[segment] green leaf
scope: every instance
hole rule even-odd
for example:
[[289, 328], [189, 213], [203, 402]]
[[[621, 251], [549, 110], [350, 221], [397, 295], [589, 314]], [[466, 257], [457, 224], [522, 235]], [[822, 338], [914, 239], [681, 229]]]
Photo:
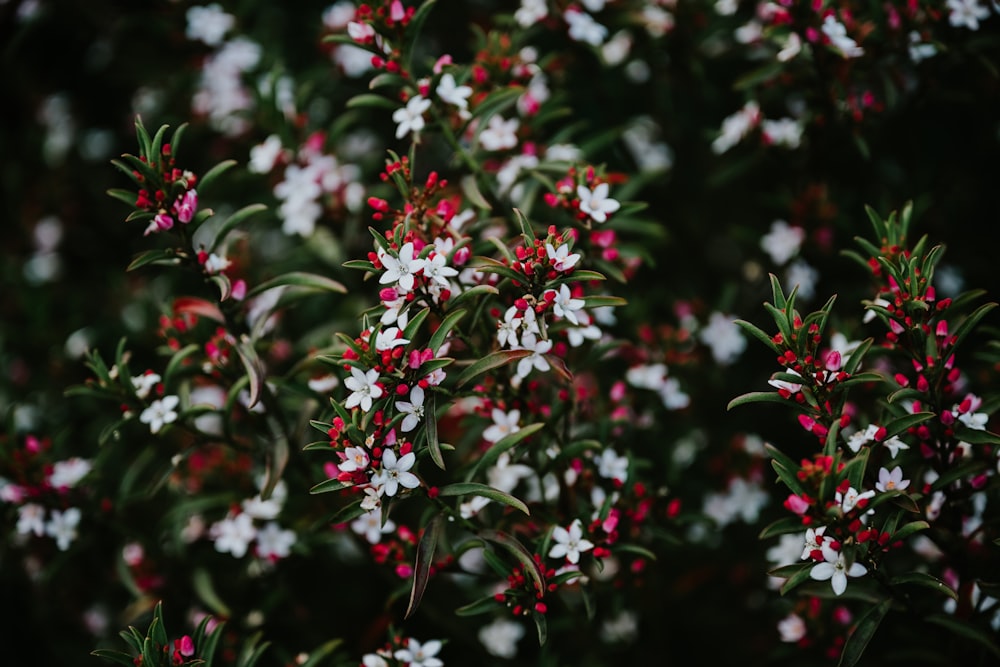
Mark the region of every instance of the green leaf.
[[930, 528], [929, 522], [923, 521], [914, 521], [904, 525], [893, 534], [890, 540], [892, 542], [901, 541], [913, 534], [920, 531], [925, 530]]
[[789, 516], [790, 517], [783, 517], [773, 522], [760, 531], [757, 539], [764, 540], [779, 535], [791, 533], [802, 533], [804, 528], [801, 518]]
[[227, 622], [223, 620], [219, 622], [213, 630], [207, 637], [202, 645], [201, 655], [205, 662], [204, 667], [211, 667], [219, 641], [223, 635], [223, 631]]
[[484, 453], [470, 470], [467, 479], [471, 479], [480, 470], [488, 468], [494, 464], [501, 454], [509, 450], [524, 440], [545, 427], [546, 423], [534, 423], [520, 428], [518, 431], [508, 434], [496, 442]]
[[510, 494], [484, 484], [472, 482], [460, 482], [450, 484], [439, 488], [439, 495], [445, 497], [472, 495], [484, 497], [508, 505], [530, 516], [528, 508], [522, 501]]
[[267, 206], [263, 204], [258, 203], [246, 206], [238, 210], [231, 215], [218, 228], [213, 239], [208, 246], [209, 251], [215, 251], [225, 239], [229, 232], [256, 214], [267, 210]]
[[[483, 195], [479, 187], [475, 176], [470, 174], [462, 178], [461, 182], [462, 190], [467, 200], [473, 205], [482, 210], [491, 210], [492, 206]], [[135, 195], [132, 195], [132, 201], [127, 203], [133, 204], [135, 199]]]
[[148, 265], [175, 265], [179, 264], [181, 260], [177, 255], [173, 248], [149, 250], [139, 253], [135, 256], [126, 269], [129, 272]]
[[472, 259], [469, 266], [483, 272], [496, 274], [515, 281], [523, 281], [527, 279], [524, 274], [520, 273], [509, 266], [497, 260], [487, 257], [477, 256]]
[[317, 494], [340, 490], [347, 487], [349, 485], [335, 478], [331, 478], [317, 484], [310, 488], [309, 493], [312, 494]]
[[321, 275], [304, 272], [289, 272], [278, 276], [259, 284], [249, 291], [246, 296], [250, 298], [275, 287], [286, 286], [302, 287], [317, 291], [324, 291], [340, 293], [347, 293], [345, 285]]
[[[805, 563], [803, 568], [797, 571], [793, 575], [787, 577], [785, 582], [781, 585], [780, 590], [781, 595], [785, 595], [799, 585], [810, 579], [811, 570], [815, 563]], [[775, 573], [770, 573], [774, 576], [785, 576]]]
[[843, 476], [849, 480], [851, 486], [855, 489], [862, 489], [864, 477], [871, 449], [867, 447], [862, 447], [854, 458], [846, 464], [842, 472]]
[[777, 403], [786, 405], [790, 402], [775, 391], [757, 391], [746, 393], [735, 398], [730, 401], [727, 406], [727, 410], [731, 410], [736, 407], [754, 403]]
[[[450, 312], [438, 326], [438, 327], [432, 335], [427, 346], [430, 350], [436, 354], [437, 350], [442, 346], [450, 332], [467, 313], [465, 309], [457, 309]], [[483, 284], [481, 287], [490, 287]]]
[[393, 110], [397, 109], [400, 105], [397, 101], [374, 93], [364, 93], [355, 96], [349, 99], [346, 104], [346, 108], [350, 109], [359, 108], [381, 108]]
[[586, 296], [582, 298], [584, 302], [585, 307], [589, 308], [612, 307], [621, 307], [625, 306], [629, 303], [623, 298], [615, 296], [601, 295], [594, 295], [592, 296]]
[[866, 611], [859, 619], [853, 631], [848, 637], [840, 658], [839, 667], [852, 667], [857, 664], [871, 639], [874, 635], [878, 627], [892, 606], [892, 599], [888, 598]]
[[[491, 595], [462, 606], [454, 611], [456, 615], [465, 617], [494, 612], [501, 606]], [[130, 660], [129, 665], [131, 667], [132, 664]]]
[[937, 416], [932, 412], [918, 412], [911, 414], [904, 415], [888, 422], [884, 425], [886, 432], [884, 440], [886, 440], [903, 433], [909, 429], [919, 424], [929, 420]]
[[415, 560], [412, 587], [407, 608], [403, 618], [409, 618], [418, 607], [423, 596], [430, 576], [430, 570], [433, 564], [433, 559], [437, 544], [444, 531], [445, 517], [442, 513], [433, 517], [425, 529], [418, 545]]
[[486, 372], [512, 363], [533, 354], [532, 350], [519, 349], [515, 350], [502, 350], [491, 353], [480, 359], [472, 364], [461, 373], [456, 381], [456, 386], [460, 387], [473, 379]]
[[534, 559], [533, 555], [514, 537], [500, 530], [484, 529], [477, 534], [481, 539], [491, 542], [503, 548], [519, 562], [525, 574], [532, 580], [535, 590], [543, 593], [546, 589], [544, 574]]
[[142, 121], [141, 116], [137, 116], [134, 123], [135, 126], [137, 139], [141, 155], [148, 157], [151, 151], [151, 139]]
[[337, 511], [331, 516], [323, 521], [323, 525], [338, 525], [347, 523], [369, 512], [361, 506], [365, 498], [359, 498]]
[[133, 657], [128, 654], [113, 650], [107, 649], [96, 649], [89, 654], [101, 658], [108, 661], [129, 667], [134, 667], [135, 663]]
[[244, 334], [235, 342], [234, 346], [244, 367], [249, 384], [249, 399], [246, 406], [248, 410], [253, 408], [259, 401], [265, 385], [266, 374], [264, 366], [249, 338]]
[[535, 621], [539, 645], [542, 646], [547, 642], [547, 620], [545, 614], [536, 613], [532, 613], [533, 620]]
[[197, 188], [199, 195], [203, 195], [206, 190], [210, 189], [211, 184], [220, 176], [231, 168], [237, 165], [237, 161], [230, 159], [221, 162], [212, 167], [209, 171], [205, 173], [197, 183]]
[[214, 588], [211, 576], [208, 570], [202, 567], [197, 567], [193, 574], [193, 586], [196, 594], [203, 603], [216, 614], [225, 618], [230, 617], [232, 613], [230, 609], [218, 595]]
[[135, 208], [137, 197], [136, 193], [132, 191], [118, 188], [107, 189], [106, 194], [113, 198], [118, 200], [126, 204], [131, 208]]
[[931, 490], [936, 491], [945, 488], [956, 480], [972, 476], [981, 472], [987, 467], [984, 461], [973, 459], [961, 462], [942, 473], [931, 485]]
[[992, 635], [977, 627], [956, 618], [942, 614], [935, 614], [927, 617], [926, 620], [931, 623], [938, 625], [948, 630], [962, 638], [969, 639], [983, 647], [996, 657], [1000, 657], [1000, 647], [996, 644]]
[[955, 424], [955, 437], [959, 440], [970, 444], [979, 445], [1000, 445], [1000, 436], [989, 431], [969, 428], [959, 422]]
[[502, 88], [491, 94], [474, 108], [472, 112], [473, 117], [481, 120], [479, 125], [480, 131], [487, 126], [486, 122], [490, 116], [500, 112], [513, 105], [520, 96], [524, 93], [524, 89], [519, 86], [511, 86]]
[[433, 392], [426, 396], [425, 417], [425, 436], [427, 441], [428, 451], [431, 459], [440, 469], [445, 470], [445, 465], [439, 439], [436, 409], [436, 394]]
[[954, 590], [941, 580], [927, 573], [926, 572], [915, 572], [899, 575], [890, 579], [889, 584], [893, 586], [911, 584], [926, 587], [948, 596], [957, 601], [959, 596]]
[[[788, 469], [776, 460], [772, 460], [772, 466], [781, 481], [794, 493], [800, 496], [805, 495], [805, 491], [793, 471]], [[793, 470], [799, 470], [798, 465]]]
[[953, 341], [951, 345], [951, 350], [956, 349], [971, 332], [974, 327], [992, 310], [999, 304], [993, 303], [987, 303], [982, 305], [978, 308], [965, 319], [961, 323], [954, 331], [952, 337]]
[[733, 322], [745, 331], [762, 342], [776, 354], [780, 353], [779, 347], [773, 342], [772, 337], [758, 327], [747, 321], [741, 319], [737, 319]]

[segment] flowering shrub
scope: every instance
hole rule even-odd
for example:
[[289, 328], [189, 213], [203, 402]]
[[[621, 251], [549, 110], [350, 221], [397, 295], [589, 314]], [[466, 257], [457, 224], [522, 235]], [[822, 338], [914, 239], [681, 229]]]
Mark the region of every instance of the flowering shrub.
[[[26, 317], [27, 327], [5, 326], [7, 423], [0, 462], [5, 584], [31, 604], [11, 628], [13, 660], [76, 664], [86, 652], [118, 664], [320, 665], [579, 664], [683, 659], [720, 664], [858, 664], [861, 659], [977, 664], [1000, 660], [997, 531], [996, 338], [987, 297], [960, 284], [996, 280], [977, 236], [953, 222], [988, 220], [995, 207], [977, 158], [996, 147], [996, 11], [978, 0], [905, 4], [608, 1], [489, 3], [381, 1], [298, 8], [171, 3], [137, 21], [113, 8], [86, 59], [98, 87], [139, 69], [113, 121], [135, 135], [96, 128], [77, 136], [75, 97], [55, 94], [38, 106], [39, 191], [18, 192], [29, 258], [18, 258], [11, 322]], [[74, 21], [39, 2], [11, 6], [23, 59], [35, 35]], [[39, 342], [71, 332], [64, 350], [43, 366]], [[111, 196], [78, 208], [77, 182]], [[53, 196], [66, 208], [35, 222]], [[40, 627], [59, 627], [60, 643], [49, 646]], [[836, 292], [818, 311], [803, 306]]]

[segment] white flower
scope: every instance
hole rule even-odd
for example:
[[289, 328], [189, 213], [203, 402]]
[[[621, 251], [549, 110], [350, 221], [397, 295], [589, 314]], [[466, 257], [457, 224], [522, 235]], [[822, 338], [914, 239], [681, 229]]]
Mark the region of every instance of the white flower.
[[[773, 379], [768, 380], [768, 384], [780, 390], [783, 389], [793, 394], [801, 390], [802, 385], [782, 380]], [[785, 369], [783, 372], [794, 375], [801, 376], [798, 372], [793, 369]]]
[[671, 377], [666, 379], [663, 385], [658, 392], [663, 403], [666, 408], [672, 410], [678, 410], [686, 408], [690, 405], [690, 396], [683, 391], [679, 381], [675, 378]]
[[520, 419], [520, 410], [516, 409], [506, 413], [498, 408], [493, 408], [491, 415], [494, 423], [483, 431], [483, 439], [489, 442], [494, 443], [506, 436], [516, 432], [520, 430], [518, 423]]
[[392, 116], [392, 120], [397, 123], [397, 129], [395, 135], [397, 139], [401, 139], [411, 132], [416, 135], [425, 127], [425, 122], [423, 118], [423, 113], [427, 111], [431, 105], [431, 101], [419, 95], [417, 95], [409, 99], [405, 107], [396, 110]]
[[219, 46], [223, 41], [226, 33], [233, 28], [235, 21], [234, 16], [223, 11], [220, 5], [215, 3], [205, 6], [193, 6], [188, 9], [186, 15], [187, 20], [186, 37], [192, 41], [199, 40], [210, 46]]
[[16, 530], [18, 534], [23, 535], [33, 534], [37, 536], [42, 536], [45, 532], [45, 510], [43, 506], [35, 503], [27, 503], [18, 507], [18, 520], [16, 526]]
[[64, 461], [56, 462], [53, 466], [52, 471], [48, 477], [48, 483], [55, 489], [75, 487], [78, 482], [90, 472], [92, 466], [91, 461], [77, 457], [73, 457]]
[[821, 28], [822, 32], [829, 38], [831, 45], [837, 51], [845, 58], [857, 57], [864, 54], [864, 50], [851, 38], [847, 36], [846, 27], [832, 15], [827, 15]]
[[289, 557], [291, 548], [297, 539], [294, 531], [281, 528], [276, 522], [270, 522], [258, 531], [256, 537], [257, 543], [256, 552], [259, 557], [267, 559], [277, 559]]
[[390, 327], [379, 331], [376, 336], [375, 345], [376, 351], [382, 352], [391, 350], [396, 347], [404, 346], [410, 342], [409, 340], [404, 338], [401, 330], [397, 327]]
[[364, 655], [362, 659], [362, 667], [389, 667], [388, 662], [380, 655], [372, 653]]
[[937, 48], [934, 44], [922, 42], [922, 38], [919, 32], [914, 30], [909, 33], [909, 42], [908, 51], [911, 59], [914, 63], [918, 63], [937, 54]]
[[522, 27], [526, 28], [536, 24], [548, 15], [547, 0], [521, 0], [521, 6], [514, 14], [515, 21]]
[[514, 148], [517, 144], [517, 131], [519, 127], [519, 121], [516, 117], [505, 121], [498, 113], [490, 117], [487, 127], [479, 133], [479, 142], [483, 149], [489, 151], [497, 151]]
[[546, 251], [548, 259], [552, 262], [552, 267], [557, 271], [563, 272], [571, 270], [579, 260], [581, 256], [578, 253], [570, 254], [570, 249], [568, 244], [561, 244], [557, 250], [551, 243], [546, 243]]
[[161, 382], [161, 376], [155, 373], [150, 372], [142, 375], [132, 377], [131, 381], [137, 397], [143, 400], [147, 398], [152, 389]]
[[518, 339], [518, 330], [520, 329], [521, 319], [518, 315], [516, 308], [512, 307], [506, 311], [504, 319], [498, 323], [497, 339], [500, 346], [508, 346], [512, 349], [517, 349], [520, 345]]
[[396, 526], [392, 520], [386, 520], [383, 526], [382, 517], [381, 506], [379, 505], [361, 515], [350, 524], [351, 530], [362, 537], [371, 544], [375, 544], [379, 543], [383, 534], [390, 534], [395, 530]]
[[699, 332], [699, 336], [702, 342], [710, 347], [713, 357], [717, 363], [725, 365], [733, 362], [746, 348], [747, 343], [733, 317], [719, 312], [713, 312], [710, 317], [708, 325]]
[[454, 268], [447, 265], [447, 257], [441, 253], [432, 253], [424, 262], [423, 270], [425, 278], [432, 283], [436, 283], [443, 287], [449, 287], [450, 284], [448, 279], [458, 275], [458, 271]]
[[212, 274], [216, 274], [226, 270], [231, 266], [231, 261], [226, 257], [211, 253], [205, 262], [204, 267], [207, 273]]
[[898, 436], [894, 436], [883, 442], [883, 446], [889, 449], [892, 458], [895, 458], [900, 450], [906, 450], [910, 447], [900, 440]]
[[815, 580], [820, 581], [830, 580], [834, 593], [839, 596], [847, 589], [847, 577], [858, 577], [866, 574], [867, 569], [859, 563], [854, 563], [848, 568], [843, 554], [830, 549], [822, 549], [825, 561], [817, 564], [810, 570], [810, 577]]
[[801, 300], [810, 300], [815, 294], [815, 286], [819, 276], [818, 271], [801, 259], [798, 259], [786, 268], [785, 283], [790, 286], [798, 288], [797, 294]]
[[345, 459], [338, 464], [338, 469], [342, 472], [353, 472], [367, 469], [370, 461], [368, 454], [362, 447], [347, 447], [344, 452]]
[[577, 186], [577, 196], [580, 201], [580, 210], [599, 223], [605, 222], [610, 214], [620, 209], [620, 203], [616, 200], [609, 197], [609, 183], [601, 182], [591, 190], [582, 185]]
[[800, 147], [803, 130], [802, 125], [795, 119], [787, 117], [775, 120], [767, 119], [762, 121], [761, 127], [764, 138], [772, 145], [794, 149]]
[[947, 0], [947, 6], [949, 10], [949, 21], [952, 26], [957, 27], [966, 27], [972, 30], [978, 30], [979, 26], [979, 21], [986, 19], [989, 15], [988, 9], [980, 4], [978, 0]]
[[555, 542], [547, 556], [551, 558], [566, 558], [568, 562], [575, 565], [579, 562], [580, 553], [594, 549], [594, 544], [588, 540], [582, 537], [582, 525], [580, 519], [575, 519], [568, 529], [558, 526], [553, 529], [552, 537]]
[[612, 449], [605, 449], [597, 459], [598, 473], [601, 477], [618, 481], [623, 483], [627, 477], [629, 462], [627, 456], [620, 456]]
[[498, 458], [496, 464], [487, 471], [488, 485], [510, 494], [520, 481], [520, 480], [532, 476], [535, 470], [531, 467], [523, 464], [511, 464], [510, 452], [504, 452]]
[[546, 295], [552, 292], [553, 296], [552, 303], [554, 313], [558, 316], [564, 318], [575, 325], [581, 325], [577, 314], [584, 306], [585, 302], [581, 299], [572, 298], [569, 287], [564, 283], [560, 285], [558, 292], [555, 290], [547, 290]]
[[716, 155], [724, 153], [737, 144], [753, 129], [760, 123], [761, 117], [759, 105], [753, 101], [749, 101], [738, 111], [723, 120], [720, 134], [713, 142], [711, 148]]
[[165, 425], [173, 422], [178, 418], [178, 414], [174, 409], [179, 405], [179, 398], [174, 395], [169, 395], [153, 401], [152, 404], [143, 410], [139, 417], [140, 422], [149, 425], [151, 433], [155, 434]]
[[381, 488], [383, 494], [391, 497], [397, 494], [400, 485], [410, 490], [420, 485], [419, 477], [409, 471], [415, 463], [415, 454], [410, 452], [397, 459], [396, 453], [391, 449], [386, 448], [383, 453], [381, 469], [372, 477], [372, 483]]
[[261, 493], [252, 498], [242, 501], [241, 506], [243, 512], [253, 518], [264, 520], [268, 520], [275, 519], [280, 513], [284, 503], [287, 498], [287, 486], [283, 480], [279, 480], [275, 485], [270, 496], [267, 500], [263, 500]]
[[257, 532], [250, 514], [242, 513], [235, 516], [231, 515], [220, 521], [213, 524], [210, 529], [209, 534], [214, 541], [214, 548], [220, 553], [230, 553], [236, 558], [241, 558], [245, 555], [250, 544], [256, 538]]
[[498, 657], [511, 659], [517, 656], [517, 643], [525, 634], [524, 627], [515, 621], [506, 618], [500, 617], [488, 625], [482, 627], [478, 633], [478, 638], [488, 653]]
[[[533, 368], [543, 372], [549, 371], [551, 367], [544, 355], [551, 351], [554, 343], [550, 340], [540, 340], [532, 333], [527, 333], [522, 336], [522, 349], [530, 350], [532, 354], [526, 357], [519, 359], [516, 369], [517, 376], [521, 378], [526, 378], [531, 372]], [[528, 312], [534, 312], [530, 310]]]
[[606, 27], [598, 22], [588, 13], [572, 7], [564, 12], [563, 17], [569, 25], [568, 35], [575, 41], [583, 42], [598, 48], [607, 39], [608, 31]]
[[869, 499], [875, 496], [875, 492], [871, 490], [862, 493], [850, 486], [847, 491], [842, 494], [839, 490], [835, 494], [835, 501], [841, 504], [841, 508], [844, 513], [852, 511], [857, 506], [860, 501]]
[[452, 73], [445, 73], [442, 76], [436, 90], [437, 95], [445, 102], [465, 111], [468, 105], [468, 99], [472, 94], [472, 88], [466, 85], [458, 85]]
[[380, 248], [378, 253], [378, 257], [384, 268], [384, 272], [380, 278], [380, 284], [396, 283], [400, 288], [408, 292], [414, 288], [414, 275], [422, 270], [426, 261], [415, 256], [415, 251], [413, 242], [408, 242], [401, 247], [395, 256]]
[[781, 62], [786, 62], [792, 59], [800, 53], [802, 49], [802, 44], [801, 39], [798, 34], [794, 32], [790, 32], [781, 50], [777, 55], [777, 59]]
[[250, 155], [250, 161], [248, 167], [249, 171], [260, 174], [266, 174], [270, 172], [284, 152], [282, 141], [278, 135], [274, 134], [269, 136], [262, 143], [251, 148]]
[[794, 613], [790, 614], [778, 622], [777, 628], [782, 642], [791, 643], [795, 643], [802, 639], [806, 633], [806, 627], [805, 623], [801, 617]]
[[52, 510], [49, 521], [45, 525], [45, 533], [56, 540], [57, 546], [61, 551], [67, 550], [72, 541], [76, 539], [77, 535], [77, 526], [81, 518], [81, 512], [78, 508], [72, 507], [64, 511]]
[[812, 528], [807, 529], [804, 544], [802, 551], [801, 558], [803, 560], [811, 558], [812, 551], [822, 551], [823, 540], [823, 536], [826, 526], [820, 526], [814, 529]]
[[891, 472], [884, 467], [879, 469], [879, 480], [874, 487], [879, 491], [884, 492], [895, 490], [903, 490], [909, 486], [911, 480], [904, 480], [902, 468], [896, 465]]
[[428, 641], [422, 644], [412, 637], [407, 640], [406, 648], [395, 651], [394, 657], [401, 662], [410, 664], [409, 667], [441, 667], [445, 664], [440, 659], [436, 657], [442, 646], [442, 642], [438, 640], [434, 640]]
[[365, 372], [355, 367], [351, 367], [351, 377], [346, 378], [344, 384], [352, 392], [345, 403], [345, 408], [351, 409], [359, 405], [364, 413], [371, 409], [373, 400], [380, 398], [383, 394], [382, 388], [378, 386], [379, 374], [376, 369], [371, 369]]
[[418, 384], [411, 389], [409, 402], [401, 401], [396, 402], [396, 410], [406, 415], [402, 421], [399, 429], [404, 433], [414, 430], [424, 416], [424, 406], [425, 394], [423, 389]]

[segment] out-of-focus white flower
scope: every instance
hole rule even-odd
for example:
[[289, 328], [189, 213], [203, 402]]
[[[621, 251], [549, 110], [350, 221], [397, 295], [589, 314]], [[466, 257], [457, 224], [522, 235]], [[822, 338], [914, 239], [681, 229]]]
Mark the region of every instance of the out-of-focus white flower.
[[227, 32], [235, 26], [235, 17], [225, 12], [219, 4], [213, 3], [206, 6], [193, 6], [188, 9], [186, 15], [187, 22], [186, 33], [187, 38], [193, 41], [199, 40], [210, 46], [217, 46], [222, 43]]
[[760, 246], [771, 258], [776, 265], [783, 265], [797, 254], [805, 237], [805, 232], [801, 227], [788, 225], [785, 220], [775, 220], [771, 225], [769, 232], [761, 238]]

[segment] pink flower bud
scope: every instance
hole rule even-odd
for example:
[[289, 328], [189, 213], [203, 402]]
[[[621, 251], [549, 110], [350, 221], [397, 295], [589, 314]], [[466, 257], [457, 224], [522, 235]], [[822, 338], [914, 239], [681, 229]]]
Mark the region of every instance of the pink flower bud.
[[842, 359], [839, 351], [833, 350], [828, 353], [825, 360], [825, 366], [828, 371], [834, 372], [839, 371], [842, 365]]
[[405, 11], [402, 4], [400, 0], [393, 0], [393, 1], [390, 7], [390, 19], [393, 21], [402, 21], [405, 17]]
[[194, 656], [195, 648], [192, 638], [188, 635], [184, 635], [180, 640], [180, 652], [182, 656], [189, 657]]
[[182, 224], [190, 223], [194, 216], [197, 209], [197, 203], [198, 199], [196, 191], [192, 189], [182, 194], [174, 204], [172, 210]]
[[801, 516], [808, 510], [809, 504], [806, 500], [795, 494], [790, 494], [784, 502], [784, 506], [793, 513]]
[[948, 336], [948, 325], [946, 320], [942, 320], [937, 323], [935, 334], [940, 337]]

